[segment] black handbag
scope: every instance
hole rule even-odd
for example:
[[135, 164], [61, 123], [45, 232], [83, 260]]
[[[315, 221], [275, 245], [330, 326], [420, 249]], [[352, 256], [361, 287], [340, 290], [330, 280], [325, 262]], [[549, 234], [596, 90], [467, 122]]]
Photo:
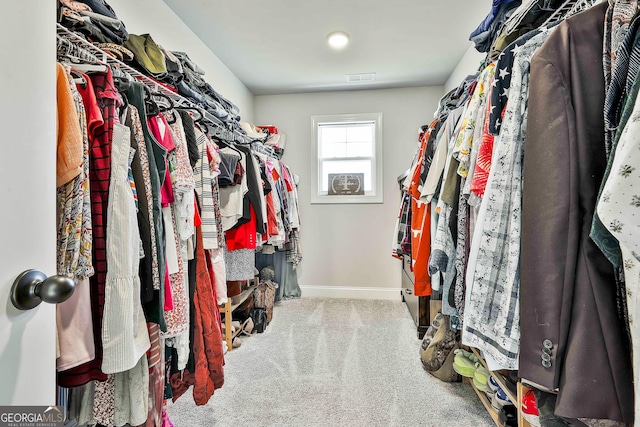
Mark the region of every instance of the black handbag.
[[253, 332], [263, 333], [266, 328], [267, 324], [267, 312], [265, 308], [254, 308], [251, 312], [251, 317], [253, 321], [254, 325]]

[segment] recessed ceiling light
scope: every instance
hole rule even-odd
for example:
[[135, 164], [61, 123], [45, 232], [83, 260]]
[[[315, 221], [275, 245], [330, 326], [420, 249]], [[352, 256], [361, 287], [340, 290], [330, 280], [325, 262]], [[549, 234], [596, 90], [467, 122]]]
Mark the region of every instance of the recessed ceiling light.
[[331, 47], [335, 49], [342, 49], [348, 44], [349, 40], [349, 35], [345, 32], [340, 31], [336, 31], [331, 33], [327, 36], [328, 42]]

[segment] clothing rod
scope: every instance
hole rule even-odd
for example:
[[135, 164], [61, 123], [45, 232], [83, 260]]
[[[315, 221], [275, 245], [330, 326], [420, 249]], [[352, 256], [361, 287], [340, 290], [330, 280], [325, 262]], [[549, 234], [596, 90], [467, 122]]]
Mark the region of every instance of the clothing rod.
[[260, 142], [253, 142], [251, 145], [251, 149], [254, 149], [253, 150], [272, 157], [277, 158], [278, 158], [273, 148], [267, 146]]
[[98, 62], [116, 67], [129, 74], [156, 92], [160, 92], [172, 99], [176, 105], [186, 108], [194, 109], [201, 113], [204, 118], [227, 136], [231, 136], [231, 138], [225, 138], [239, 143], [250, 144], [254, 140], [246, 135], [240, 133], [233, 129], [229, 129], [223, 122], [197, 104], [178, 94], [170, 90], [134, 68], [115, 58], [105, 52], [85, 39], [69, 30], [60, 24], [57, 24], [57, 37], [73, 44], [77, 48], [95, 56]]

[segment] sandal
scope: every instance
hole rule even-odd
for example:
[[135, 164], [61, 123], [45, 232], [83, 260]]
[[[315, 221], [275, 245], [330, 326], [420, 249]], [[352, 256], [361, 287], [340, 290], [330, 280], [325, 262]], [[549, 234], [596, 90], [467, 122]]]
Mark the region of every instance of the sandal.
[[232, 339], [232, 348], [235, 348], [233, 349], [240, 347], [242, 344], [242, 339], [241, 341], [240, 337], [237, 336]]
[[240, 329], [240, 334], [248, 336], [252, 336], [256, 334], [256, 332], [254, 332], [254, 324], [253, 319], [250, 317], [245, 320]]

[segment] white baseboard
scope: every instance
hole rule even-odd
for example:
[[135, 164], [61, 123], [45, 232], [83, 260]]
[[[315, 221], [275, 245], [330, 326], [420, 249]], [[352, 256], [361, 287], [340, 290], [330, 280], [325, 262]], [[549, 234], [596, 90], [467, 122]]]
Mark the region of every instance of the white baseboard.
[[364, 299], [391, 300], [401, 301], [401, 288], [388, 288], [366, 287], [348, 287], [326, 286], [307, 286], [301, 285], [302, 298], [308, 297]]

